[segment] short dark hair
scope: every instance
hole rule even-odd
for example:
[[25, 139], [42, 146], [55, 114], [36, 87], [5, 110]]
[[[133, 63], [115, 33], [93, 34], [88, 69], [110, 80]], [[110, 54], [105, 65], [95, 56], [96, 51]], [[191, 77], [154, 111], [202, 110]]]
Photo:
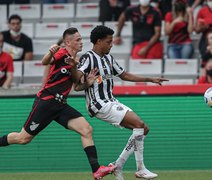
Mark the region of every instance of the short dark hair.
[[10, 16], [8, 20], [8, 24], [9, 23], [14, 19], [18, 19], [21, 23], [22, 22], [22, 18], [17, 14], [14, 14]]
[[96, 43], [98, 39], [103, 39], [107, 37], [109, 35], [113, 35], [114, 33], [114, 32], [111, 28], [101, 25], [99, 25], [95, 27], [91, 32], [90, 37], [90, 41], [94, 44]]
[[78, 32], [78, 29], [73, 27], [69, 27], [71, 28], [66, 29], [63, 34], [63, 38], [64, 40], [67, 35], [72, 35]]

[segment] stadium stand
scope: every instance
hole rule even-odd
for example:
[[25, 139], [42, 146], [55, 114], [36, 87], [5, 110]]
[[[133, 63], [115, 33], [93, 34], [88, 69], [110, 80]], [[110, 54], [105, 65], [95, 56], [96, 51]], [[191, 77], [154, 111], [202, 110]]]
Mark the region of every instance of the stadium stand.
[[7, 21], [7, 6], [5, 5], [0, 5], [0, 18], [1, 16], [0, 20], [0, 24], [8, 22]]
[[95, 26], [100, 25], [102, 24], [99, 22], [92, 22], [86, 21], [88, 22], [84, 21], [86, 22], [73, 22], [72, 21], [71, 26], [75, 27], [79, 30], [82, 37], [85, 38], [89, 38], [90, 36], [91, 31]]
[[[131, 38], [132, 36], [132, 22], [130, 21], [126, 21], [122, 30], [122, 33], [121, 34], [123, 38], [128, 37], [126, 38]], [[109, 27], [115, 31], [114, 35], [115, 33], [116, 35], [117, 27], [117, 22], [108, 22], [106, 21], [104, 25]]]
[[199, 63], [198, 59], [178, 59], [165, 59], [164, 64], [164, 74], [163, 72], [164, 77], [168, 78], [179, 79], [193, 79], [193, 83], [195, 83], [198, 76]]
[[[78, 28], [83, 38], [83, 49], [79, 56], [92, 48], [92, 44], [89, 39], [90, 31], [97, 25], [102, 23], [97, 21], [99, 13], [98, 0], [70, 0], [65, 4], [45, 4], [39, 3], [35, 0], [28, 4], [10, 4], [8, 10], [6, 5], [0, 5], [0, 31], [8, 29], [7, 24], [7, 16], [14, 14], [19, 14], [23, 19], [22, 28], [22, 32], [26, 34], [33, 39], [33, 43], [34, 55], [33, 60], [41, 59], [43, 55], [47, 52], [49, 47], [56, 42], [60, 38], [62, 33], [67, 27], [72, 26]], [[187, 60], [173, 60], [167, 59], [167, 37], [164, 33], [164, 21], [162, 24], [161, 38], [160, 39], [164, 47], [164, 59], [159, 61], [148, 60], [148, 62], [133, 61], [130, 59], [130, 55], [132, 44], [132, 25], [130, 21], [127, 21], [122, 31], [123, 43], [120, 45], [114, 45], [110, 52], [118, 62], [127, 70], [136, 74], [158, 76], [163, 76], [171, 79], [171, 81], [164, 84], [194, 84], [199, 74], [200, 60], [199, 48], [198, 47], [200, 36], [201, 35], [193, 33], [191, 36], [195, 51], [193, 57], [195, 59]], [[16, 73], [15, 84], [17, 84], [21, 81], [23, 77], [20, 78], [20, 64], [17, 64], [18, 72]], [[117, 22], [105, 22], [105, 25], [116, 31], [116, 26]], [[138, 4], [138, 0], [132, 0], [131, 4]], [[117, 81], [118, 84], [123, 84]]]
[[64, 29], [68, 28], [68, 23], [62, 22], [64, 23], [59, 23], [55, 22], [53, 23], [36, 23], [35, 26], [35, 39], [45, 39], [58, 38], [58, 40], [61, 36], [64, 30]]
[[42, 21], [45, 22], [70, 22], [74, 21], [75, 12], [74, 3], [69, 3], [67, 4], [43, 4], [43, 8]]
[[40, 60], [36, 60], [32, 61], [24, 61], [23, 64], [24, 62], [23, 78], [23, 83], [26, 84], [31, 84], [29, 85], [35, 84], [36, 86], [36, 84], [40, 85], [41, 84], [41, 80], [43, 75], [44, 69], [45, 66], [43, 66]]
[[9, 7], [9, 16], [13, 14], [17, 14], [21, 16], [23, 20], [23, 22], [39, 22], [41, 17], [41, 5], [39, 4], [10, 4]]
[[95, 22], [97, 21], [99, 12], [99, 8], [98, 3], [77, 3], [76, 8], [76, 14], [75, 21], [78, 22], [94, 21]]
[[13, 63], [14, 67], [14, 69], [13, 80], [12, 85], [17, 86], [21, 83], [22, 83], [23, 71], [23, 62], [19, 61], [17, 61]]

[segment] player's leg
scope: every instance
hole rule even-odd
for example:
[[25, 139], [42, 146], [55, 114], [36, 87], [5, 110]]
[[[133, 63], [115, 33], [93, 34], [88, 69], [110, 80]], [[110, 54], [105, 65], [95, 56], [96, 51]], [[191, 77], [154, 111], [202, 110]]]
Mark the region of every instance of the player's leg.
[[100, 179], [106, 175], [114, 171], [114, 170], [116, 166], [100, 166], [98, 159], [96, 147], [95, 147], [92, 135], [92, 128], [90, 125], [81, 114], [73, 108], [67, 105], [66, 106], [61, 114], [61, 116], [55, 121], [57, 122], [66, 128], [74, 131], [80, 134], [83, 147], [86, 154], [91, 167], [93, 173], [94, 179]]
[[132, 111], [128, 111], [125, 116], [121, 124], [123, 126], [130, 129], [133, 129], [133, 135], [135, 144], [134, 149], [135, 156], [137, 168], [137, 172], [135, 173], [136, 177], [141, 178], [145, 178], [150, 179], [148, 178], [153, 178], [157, 177], [157, 174], [151, 172], [145, 167], [143, 158], [144, 142], [144, 138], [147, 133], [148, 133], [149, 129], [139, 117]]

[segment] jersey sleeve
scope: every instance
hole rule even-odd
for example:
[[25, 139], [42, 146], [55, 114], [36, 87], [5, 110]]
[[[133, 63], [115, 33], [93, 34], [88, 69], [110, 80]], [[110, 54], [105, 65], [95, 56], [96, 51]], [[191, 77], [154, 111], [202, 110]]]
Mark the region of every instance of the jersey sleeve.
[[79, 62], [78, 66], [78, 70], [82, 72], [84, 74], [85, 74], [89, 73], [91, 69], [90, 58], [88, 54], [85, 54], [81, 56]]
[[118, 76], [122, 74], [124, 71], [124, 69], [119, 65], [117, 61], [113, 59], [113, 56], [112, 58], [112, 62], [113, 62], [112, 66], [113, 70], [113, 74], [114, 76]]

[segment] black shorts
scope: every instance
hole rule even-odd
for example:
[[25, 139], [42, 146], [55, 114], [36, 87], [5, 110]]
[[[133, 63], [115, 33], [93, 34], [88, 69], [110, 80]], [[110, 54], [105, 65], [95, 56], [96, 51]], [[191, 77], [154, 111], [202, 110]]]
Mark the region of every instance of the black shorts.
[[75, 118], [82, 117], [82, 114], [67, 104], [64, 104], [54, 99], [47, 100], [43, 100], [37, 97], [34, 102], [33, 107], [32, 105], [32, 110], [29, 115], [29, 116], [24, 125], [24, 129], [31, 135], [36, 135], [50, 124], [53, 120], [55, 121], [67, 129], [68, 121]]

